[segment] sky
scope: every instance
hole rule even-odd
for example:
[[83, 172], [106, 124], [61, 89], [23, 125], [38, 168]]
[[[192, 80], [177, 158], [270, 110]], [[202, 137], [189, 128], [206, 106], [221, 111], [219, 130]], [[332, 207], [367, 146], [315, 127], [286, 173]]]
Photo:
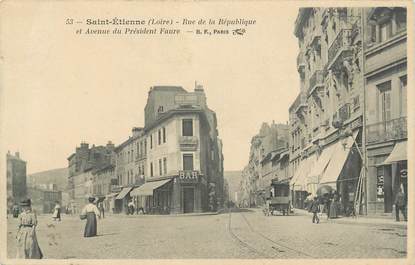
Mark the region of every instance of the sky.
[[[104, 145], [109, 139], [118, 145], [130, 136], [132, 127], [144, 125], [144, 110], [149, 88], [158, 85], [175, 85], [182, 86], [189, 91], [193, 90], [195, 81], [204, 86], [208, 105], [217, 114], [219, 135], [223, 141], [224, 164], [225, 170], [240, 170], [247, 164], [251, 137], [257, 134], [263, 122], [287, 123], [288, 119], [288, 109], [299, 91], [299, 80], [296, 65], [298, 46], [294, 33], [294, 23], [298, 10], [296, 6], [269, 2], [258, 2], [254, 5], [247, 2], [172, 2], [168, 3], [132, 2], [87, 2], [28, 2], [8, 1], [0, 8], [7, 9], [6, 16], [1, 16], [1, 40], [0, 47], [2, 67], [0, 89], [1, 149], [3, 153], [19, 151], [23, 159], [27, 161], [27, 172], [31, 173], [67, 166], [67, 158], [82, 141], [97, 145]], [[248, 28], [244, 36], [197, 36], [190, 34], [175, 36], [77, 36], [74, 32], [78, 25], [65, 25], [65, 19], [108, 18], [116, 17], [132, 18], [166, 17], [180, 20], [184, 18], [235, 18], [256, 19], [256, 24]]]

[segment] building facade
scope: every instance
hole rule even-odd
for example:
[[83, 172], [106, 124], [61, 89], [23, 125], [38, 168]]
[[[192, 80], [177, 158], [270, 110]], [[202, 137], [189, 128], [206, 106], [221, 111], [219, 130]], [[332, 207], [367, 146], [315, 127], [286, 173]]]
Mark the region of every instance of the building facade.
[[13, 156], [9, 151], [6, 156], [7, 164], [7, 203], [8, 209], [12, 208], [14, 204], [18, 204], [19, 202], [27, 197], [27, 187], [26, 183], [27, 179], [26, 170], [26, 162], [20, 158], [20, 153], [16, 152]]
[[188, 92], [180, 87], [151, 87], [145, 111], [145, 138], [144, 142], [146, 154], [145, 173], [145, 184], [133, 190], [130, 195], [135, 197], [140, 206], [147, 212], [162, 213], [176, 213], [199, 212], [210, 210], [216, 210], [220, 204], [223, 204], [223, 165], [222, 144], [218, 137], [215, 113], [207, 108], [205, 92], [201, 86], [197, 86], [194, 92]]
[[[115, 172], [117, 183], [121, 189], [119, 193], [114, 199], [115, 212], [125, 212], [127, 209], [127, 204], [131, 199], [130, 192], [134, 187], [138, 187], [144, 183], [145, 179], [144, 179], [146, 167], [146, 137], [144, 133], [144, 128], [134, 127], [132, 130], [132, 136], [115, 148], [115, 153], [116, 161]], [[141, 205], [142, 201], [137, 201], [134, 203]]]
[[[272, 178], [268, 171], [276, 170], [276, 168], [272, 169], [272, 162], [268, 163], [271, 156], [275, 155], [283, 150], [288, 148], [289, 140], [289, 126], [286, 124], [278, 124], [273, 121], [271, 124], [265, 123], [262, 124], [258, 134], [252, 137], [248, 164], [243, 171], [243, 181], [241, 187], [243, 191], [242, 193], [244, 198], [244, 204], [249, 206], [262, 205], [264, 202], [264, 198], [265, 190], [269, 190]], [[275, 165], [276, 161], [273, 162]], [[277, 172], [275, 171], [272, 175]]]
[[378, 7], [367, 10], [366, 20], [367, 24], [365, 44], [365, 70], [366, 92], [366, 130], [368, 174], [367, 178], [368, 214], [391, 213], [394, 199], [399, 189], [403, 190], [407, 197], [408, 192], [407, 185], [407, 103], [407, 44], [406, 19], [407, 13], [405, 8], [397, 8]]
[[297, 68], [300, 79], [300, 91], [296, 99], [289, 108], [290, 137], [290, 160], [293, 176], [291, 184], [294, 206], [302, 209], [306, 197], [310, 194], [315, 195], [318, 187], [324, 185], [330, 186], [339, 193], [343, 213], [352, 211], [356, 195], [360, 196], [356, 192], [360, 184], [362, 158], [361, 153], [362, 122], [363, 106], [362, 39], [361, 21], [362, 15], [361, 9], [355, 8], [300, 8], [296, 21], [294, 34], [298, 38], [299, 52], [297, 59]]
[[28, 197], [30, 197], [32, 204], [32, 208], [38, 213], [43, 213], [45, 214], [52, 213], [57, 202], [61, 204], [62, 202], [62, 192], [52, 188], [40, 187], [32, 187], [28, 189]]
[[[114, 152], [115, 145], [110, 141], [109, 141], [106, 146], [96, 146], [94, 145], [90, 148], [88, 143], [81, 143], [80, 147], [76, 147], [76, 151], [72, 155], [68, 157], [68, 168], [69, 172], [68, 181], [68, 185], [67, 189], [69, 196], [70, 200], [76, 200], [80, 201], [79, 196], [83, 193], [85, 196], [85, 191], [78, 182], [85, 178], [85, 176], [75, 177], [86, 172], [89, 174], [107, 166], [115, 163]], [[93, 195], [92, 188], [92, 182], [91, 183], [91, 190], [88, 194]], [[91, 180], [88, 176], [88, 181], [89, 181], [93, 181], [93, 177]], [[75, 189], [80, 188], [80, 191]], [[87, 183], [89, 186], [89, 182]]]

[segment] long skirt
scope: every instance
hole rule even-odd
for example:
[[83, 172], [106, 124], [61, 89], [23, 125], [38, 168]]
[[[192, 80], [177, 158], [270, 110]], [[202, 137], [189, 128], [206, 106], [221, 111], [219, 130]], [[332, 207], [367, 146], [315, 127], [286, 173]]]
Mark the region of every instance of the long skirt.
[[36, 234], [35, 229], [34, 227], [21, 227], [20, 230], [17, 235], [17, 253], [16, 258], [19, 259], [42, 259], [43, 255], [38, 243]]
[[92, 237], [97, 235], [97, 221], [95, 213], [91, 212], [88, 212], [87, 214], [86, 212], [87, 218], [86, 224], [84, 232], [84, 237]]
[[338, 203], [336, 201], [332, 201], [330, 205], [329, 218], [337, 218], [338, 216], [338, 211], [337, 206], [338, 208]]

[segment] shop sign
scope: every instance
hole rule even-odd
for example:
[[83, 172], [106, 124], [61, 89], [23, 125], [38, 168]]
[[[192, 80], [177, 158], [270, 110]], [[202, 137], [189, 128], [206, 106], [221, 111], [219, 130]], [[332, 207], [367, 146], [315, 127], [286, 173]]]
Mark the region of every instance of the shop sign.
[[179, 171], [179, 181], [182, 183], [197, 183], [198, 181], [199, 176], [199, 172], [197, 171]]

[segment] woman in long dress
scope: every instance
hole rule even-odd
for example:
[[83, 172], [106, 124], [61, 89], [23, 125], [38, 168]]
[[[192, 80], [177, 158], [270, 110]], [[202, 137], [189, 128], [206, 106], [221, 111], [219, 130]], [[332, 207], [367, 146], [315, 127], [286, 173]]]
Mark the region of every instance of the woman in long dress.
[[22, 213], [18, 216], [19, 226], [16, 237], [17, 243], [17, 253], [16, 258], [21, 259], [42, 259], [43, 255], [38, 243], [36, 234], [35, 230], [37, 225], [37, 218], [36, 214], [32, 211], [31, 206], [31, 202], [29, 199], [21, 202], [20, 206], [21, 205], [23, 209]]
[[334, 194], [333, 199], [330, 205], [329, 218], [331, 219], [338, 218], [338, 195], [336, 194]]
[[55, 205], [53, 214], [53, 218], [56, 222], [56, 220], [61, 221], [61, 207], [58, 201], [56, 201], [56, 205]]
[[87, 216], [86, 217], [86, 224], [84, 232], [84, 237], [92, 237], [97, 235], [97, 215], [100, 219], [100, 212], [98, 208], [93, 203], [95, 200], [95, 198], [91, 197], [89, 198], [88, 199], [89, 203], [82, 209], [81, 215]]

